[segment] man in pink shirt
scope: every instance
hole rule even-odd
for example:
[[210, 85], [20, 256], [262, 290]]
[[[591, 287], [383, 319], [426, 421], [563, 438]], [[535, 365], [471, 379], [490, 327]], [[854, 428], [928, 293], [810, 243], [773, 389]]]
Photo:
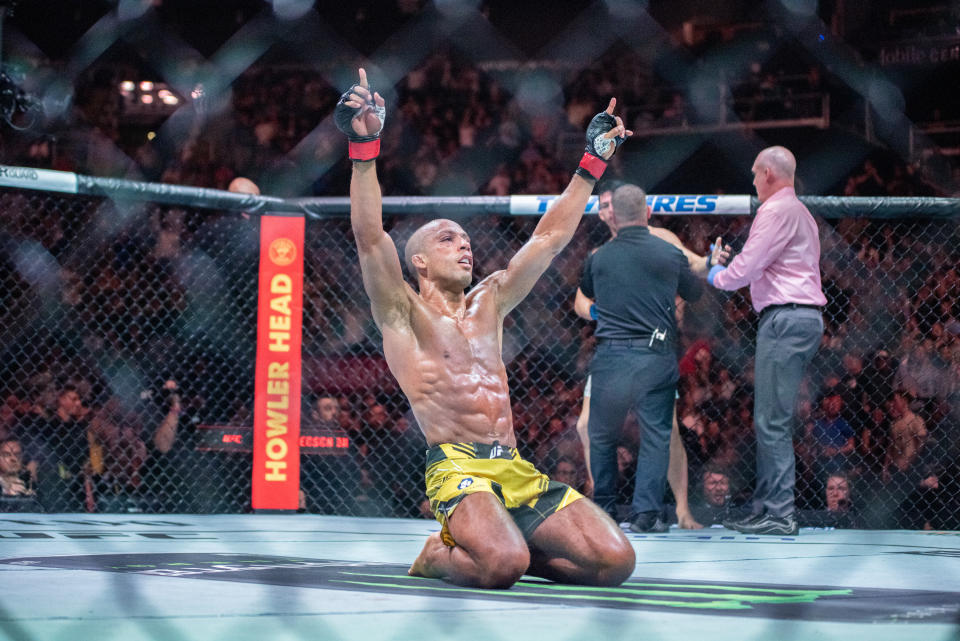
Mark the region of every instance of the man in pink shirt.
[[753, 182], [761, 203], [742, 251], [726, 266], [714, 265], [708, 275], [708, 283], [719, 289], [733, 291], [749, 284], [753, 305], [760, 318], [755, 359], [754, 419], [757, 441], [757, 477], [751, 513], [744, 519], [724, 522], [725, 526], [744, 533], [794, 535], [799, 531], [794, 511], [795, 462], [792, 436], [793, 432], [795, 403], [801, 380], [820, 343], [823, 332], [821, 309], [827, 302], [822, 291], [819, 266], [820, 248], [817, 224], [807, 209], [797, 198], [794, 187], [796, 160], [787, 148], [776, 146], [761, 150], [752, 166]]

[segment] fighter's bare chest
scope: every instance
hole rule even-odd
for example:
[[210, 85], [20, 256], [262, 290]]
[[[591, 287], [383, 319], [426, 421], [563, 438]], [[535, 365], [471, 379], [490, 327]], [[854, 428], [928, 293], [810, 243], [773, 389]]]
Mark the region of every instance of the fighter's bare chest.
[[433, 325], [428, 335], [421, 337], [420, 345], [436, 359], [443, 362], [452, 369], [471, 368], [488, 361], [499, 353], [498, 327], [493, 323], [486, 322], [482, 319], [468, 318], [454, 319], [446, 318]]
[[[410, 331], [396, 337], [397, 355], [408, 361], [411, 357], [420, 362], [426, 363], [452, 374], [480, 374], [485, 367], [492, 371], [501, 369], [500, 349], [501, 321], [497, 312], [493, 296], [481, 289], [473, 292], [459, 309], [450, 309], [422, 300], [416, 300], [412, 311]], [[386, 333], [384, 347], [387, 348]]]

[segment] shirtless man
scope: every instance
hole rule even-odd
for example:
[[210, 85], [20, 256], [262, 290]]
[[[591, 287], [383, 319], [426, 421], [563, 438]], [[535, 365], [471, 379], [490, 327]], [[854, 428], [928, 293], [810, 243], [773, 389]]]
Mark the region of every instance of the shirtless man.
[[[675, 409], [674, 409], [669, 449], [668, 481], [676, 501], [676, 513], [679, 527], [686, 529], [702, 529], [702, 525], [695, 520], [689, 508], [688, 495], [688, 458], [679, 433]], [[687, 258], [693, 273], [705, 277], [712, 264], [724, 264], [729, 257], [730, 246], [723, 246], [720, 237], [712, 247], [714, 253], [710, 256], [700, 256], [684, 246], [680, 239], [668, 229], [651, 225], [647, 227], [651, 234], [679, 248]], [[584, 389], [582, 409], [577, 421], [577, 430], [583, 446], [587, 469], [586, 493], [592, 496], [593, 481], [590, 469], [588, 425], [591, 388], [589, 376]], [[598, 216], [607, 226], [613, 239], [617, 234], [612, 205], [613, 185], [609, 185], [598, 194]], [[594, 303], [578, 286], [575, 297], [574, 309], [578, 316], [586, 320], [594, 320], [591, 307]], [[682, 298], [677, 297], [677, 310], [680, 315], [684, 302]], [[665, 524], [656, 531], [665, 531]]]
[[357, 243], [364, 287], [371, 300], [373, 318], [382, 333], [386, 361], [408, 399], [428, 442], [426, 484], [432, 510], [443, 528], [431, 536], [410, 569], [410, 575], [439, 578], [462, 585], [506, 589], [526, 573], [561, 582], [607, 586], [620, 585], [635, 568], [635, 551], [617, 525], [596, 505], [568, 486], [548, 479], [517, 454], [506, 371], [501, 354], [503, 319], [526, 295], [575, 232], [595, 182], [618, 143], [631, 134], [613, 114], [615, 100], [589, 124], [587, 152], [569, 186], [540, 221], [532, 235], [504, 269], [491, 274], [465, 294], [472, 281], [473, 260], [469, 236], [451, 220], [435, 219], [416, 230], [406, 243], [405, 261], [418, 280], [418, 292], [404, 281], [396, 246], [382, 226], [382, 203], [375, 165], [385, 110], [383, 98], [370, 91], [362, 68], [359, 82], [343, 95], [335, 113], [336, 124], [350, 139], [350, 158], [354, 160], [350, 189], [352, 229]]

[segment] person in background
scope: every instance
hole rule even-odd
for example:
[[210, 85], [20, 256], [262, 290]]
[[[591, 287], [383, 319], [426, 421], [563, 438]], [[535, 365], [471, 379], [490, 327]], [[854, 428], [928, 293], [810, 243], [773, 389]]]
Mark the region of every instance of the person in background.
[[616, 490], [616, 448], [620, 442], [627, 413], [632, 409], [641, 429], [635, 486], [629, 519], [632, 532], [666, 531], [661, 518], [668, 466], [671, 431], [675, 413], [676, 384], [678, 380], [676, 298], [678, 294], [687, 301], [699, 299], [702, 288], [682, 250], [652, 235], [647, 225], [650, 211], [644, 190], [634, 185], [625, 185], [615, 189], [612, 200], [617, 236], [587, 258], [579, 291], [594, 301], [598, 346], [590, 366], [591, 396], [588, 426], [589, 454], [595, 501], [608, 513], [615, 514]]
[[827, 302], [822, 290], [820, 268], [820, 243], [817, 223], [795, 193], [796, 160], [789, 150], [779, 145], [761, 150], [751, 168], [760, 206], [757, 211], [742, 251], [726, 266], [714, 265], [708, 273], [707, 280], [715, 288], [732, 292], [749, 284], [754, 310], [760, 315], [754, 367], [754, 423], [757, 439], [757, 478], [751, 513], [743, 518], [724, 522], [725, 526], [749, 534], [794, 535], [798, 533], [795, 506], [796, 469], [793, 435], [796, 398], [806, 369], [818, 349], [824, 331], [822, 309]]
[[694, 503], [691, 509], [696, 519], [706, 526], [723, 523], [722, 521], [729, 518], [735, 508], [732, 500], [730, 476], [728, 470], [711, 462], [704, 466], [702, 474], [698, 501]]
[[38, 502], [35, 487], [35, 469], [29, 470], [23, 459], [23, 450], [19, 439], [12, 437], [0, 438], [0, 512], [39, 512], [43, 511], [42, 505]]
[[[698, 529], [702, 526], [691, 516], [688, 499], [688, 464], [687, 453], [679, 434], [675, 402], [669, 448], [669, 460], [667, 478], [676, 502], [676, 516], [679, 527], [687, 529]], [[590, 466], [589, 439], [588, 430], [592, 381], [589, 375], [583, 391], [582, 407], [576, 425], [583, 447], [587, 473], [585, 487], [587, 494], [593, 496], [593, 482]], [[612, 239], [616, 238], [617, 230], [612, 202], [614, 189], [622, 184], [615, 181], [607, 181], [598, 195], [598, 216], [607, 227]], [[680, 248], [690, 263], [691, 269], [697, 272], [706, 272], [709, 267], [707, 258], [699, 256], [685, 247], [677, 236], [668, 230], [648, 225], [650, 234]], [[596, 311], [594, 300], [585, 295], [578, 286], [574, 303], [574, 310], [582, 319], [590, 321], [595, 320]], [[721, 250], [724, 254], [717, 259], [726, 261], [727, 254]]]
[[90, 492], [88, 481], [90, 454], [89, 424], [79, 419], [82, 408], [82, 400], [75, 385], [65, 384], [58, 391], [55, 413], [48, 420], [35, 422], [29, 435], [28, 449], [33, 452], [38, 462], [37, 475], [37, 489], [47, 509], [54, 512], [80, 512], [86, 509], [88, 496]]
[[853, 482], [849, 476], [841, 471], [827, 475], [823, 482], [824, 491], [822, 495], [825, 509], [803, 511], [800, 516], [805, 526], [850, 529], [861, 529], [865, 527], [865, 522], [853, 498]]

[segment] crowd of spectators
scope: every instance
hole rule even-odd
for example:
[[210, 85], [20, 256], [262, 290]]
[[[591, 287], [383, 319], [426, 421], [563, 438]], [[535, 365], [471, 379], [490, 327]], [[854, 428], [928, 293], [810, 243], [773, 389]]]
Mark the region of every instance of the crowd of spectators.
[[[10, 192], [0, 195], [0, 324], [1, 332], [0, 478], [4, 496], [39, 502], [48, 510], [239, 511], [248, 507], [250, 464], [234, 454], [197, 451], [197, 424], [250, 425], [258, 243], [255, 222], [241, 214]], [[954, 243], [956, 221], [846, 219], [822, 221], [826, 335], [802, 391], [797, 431], [799, 503], [813, 523], [894, 527], [958, 527], [960, 427], [960, 276]], [[824, 68], [802, 57], [747, 60], [738, 80], [721, 76], [694, 92], [662, 78], [636, 53], [616, 51], [576, 70], [541, 70], [543, 84], [519, 91], [520, 71], [491, 70], [448, 51], [428, 57], [405, 75], [392, 94], [379, 171], [387, 195], [558, 193], [569, 179], [585, 123], [607, 96], [616, 93], [633, 129], [692, 127], [731, 122], [816, 117], [821, 103], [798, 98], [828, 91]], [[64, 132], [17, 148], [11, 163], [222, 189], [239, 174], [254, 177], [266, 193], [280, 195], [344, 195], [350, 169], [328, 117], [341, 91], [312, 67], [256, 65], [237, 78], [228, 108], [200, 115], [183, 139], [146, 138], [127, 122], [117, 86], [128, 70], [117, 66], [89, 71], [79, 81], [76, 108]], [[426, 515], [422, 490], [422, 436], [392, 380], [375, 386], [330, 369], [333, 357], [340, 367], [368, 368], [379, 360], [379, 338], [358, 285], [358, 263], [345, 220], [308, 224], [304, 313], [306, 370], [325, 370], [311, 389], [304, 421], [341, 430], [352, 438], [347, 457], [304, 456], [303, 510], [403, 517]], [[592, 328], [571, 311], [585, 253], [605, 240], [603, 227], [590, 219], [518, 309], [504, 321], [503, 352], [514, 395], [514, 419], [521, 452], [542, 468], [582, 489], [586, 470], [575, 428], [586, 369], [593, 350]], [[692, 506], [702, 506], [701, 523], [715, 523], [744, 502], [753, 475], [751, 349], [757, 320], [744, 296], [719, 294], [682, 309], [684, 333], [678, 417], [691, 465]], [[915, 165], [878, 150], [836, 181], [836, 194], [868, 196], [939, 195]], [[473, 240], [478, 278], [504, 266], [536, 221], [490, 217], [463, 221]], [[660, 219], [701, 255], [717, 234], [741, 247], [750, 219]], [[629, 497], [638, 429], [632, 425], [618, 454], [623, 497]], [[399, 243], [422, 219], [397, 217], [386, 224]], [[706, 193], [730, 188], [701, 175], [687, 178], [690, 192]], [[622, 154], [609, 171], [630, 177]], [[535, 88], [560, 86], [560, 100]]]
[[[568, 166], [581, 148], [583, 125], [615, 93], [626, 123], [641, 137], [658, 129], [692, 130], [720, 125], [738, 126], [779, 121], [793, 128], [810, 119], [840, 119], [844, 126], [865, 129], [866, 125], [842, 121], [849, 113], [866, 114], [862, 95], [833, 75], [834, 70], [778, 29], [753, 25], [748, 32], [715, 28], [705, 42], [687, 48], [667, 39], [660, 54], [636, 45], [613, 44], [607, 52], [588, 61], [536, 66], [497, 64], [475, 60], [450, 46], [415, 63], [393, 87], [385, 88], [392, 125], [385, 130], [380, 176], [386, 194], [427, 195], [554, 193], [566, 185]], [[208, 97], [183, 96], [179, 110], [150, 121], [133, 117], [119, 88], [122, 81], [158, 80], [149, 71], [116, 59], [87, 69], [76, 79], [75, 102], [64, 118], [51, 122], [45, 134], [7, 135], [7, 162], [83, 173], [224, 189], [235, 176], [250, 176], [269, 194], [284, 196], [346, 194], [350, 168], [329, 117], [343, 87], [334, 85], [334, 71], [302, 63], [254, 64], [235, 79], [227, 93]], [[885, 162], [883, 191], [902, 195], [921, 190], [954, 192], [957, 184], [927, 185], [919, 162]], [[870, 162], [846, 175], [833, 176], [844, 193], [872, 195], [880, 190]], [[700, 176], [699, 194], [729, 189], [722, 179]], [[924, 100], [917, 117], [943, 111]], [[671, 66], [665, 59], [692, 55], [691, 63]], [[630, 173], [629, 161], [621, 158], [615, 170]]]

